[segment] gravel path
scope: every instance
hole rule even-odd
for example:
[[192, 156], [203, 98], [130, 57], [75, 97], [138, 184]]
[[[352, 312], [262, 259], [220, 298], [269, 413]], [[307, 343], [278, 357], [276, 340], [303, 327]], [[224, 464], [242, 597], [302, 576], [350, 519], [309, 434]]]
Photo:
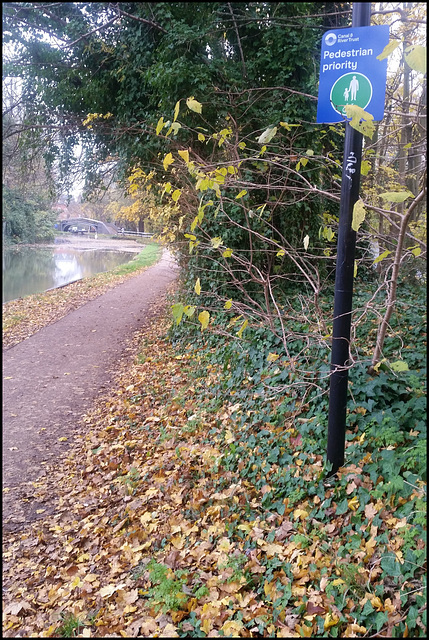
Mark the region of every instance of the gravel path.
[[32, 482], [45, 473], [44, 465], [54, 462], [66, 451], [75, 434], [82, 430], [79, 420], [97, 395], [106, 391], [112, 383], [120, 358], [125, 354], [133, 336], [151, 316], [151, 306], [162, 299], [168, 287], [178, 275], [178, 269], [168, 252], [164, 252], [162, 259], [155, 265], [79, 308], [3, 353], [3, 489], [3, 526], [8, 530], [13, 530], [34, 519], [40, 505], [33, 497], [34, 491]]

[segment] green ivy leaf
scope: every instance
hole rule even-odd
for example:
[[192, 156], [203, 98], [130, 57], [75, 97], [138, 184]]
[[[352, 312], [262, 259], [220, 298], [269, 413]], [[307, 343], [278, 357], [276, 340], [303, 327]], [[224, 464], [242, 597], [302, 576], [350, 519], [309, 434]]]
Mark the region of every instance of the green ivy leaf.
[[382, 569], [386, 572], [386, 574], [392, 577], [396, 577], [401, 575], [400, 563], [396, 560], [395, 556], [384, 556], [381, 560], [381, 565]]

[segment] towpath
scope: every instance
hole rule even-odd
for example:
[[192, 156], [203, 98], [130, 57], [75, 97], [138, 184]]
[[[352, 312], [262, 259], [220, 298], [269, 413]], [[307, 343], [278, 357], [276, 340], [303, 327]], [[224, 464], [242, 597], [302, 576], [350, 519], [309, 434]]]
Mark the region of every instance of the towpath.
[[95, 397], [107, 390], [112, 383], [121, 358], [131, 349], [132, 337], [153, 315], [154, 306], [165, 298], [165, 293], [178, 274], [178, 267], [168, 252], [164, 251], [162, 258], [158, 263], [79, 308], [3, 353], [3, 525], [7, 531], [21, 528], [24, 523], [37, 518], [37, 512], [47, 507], [35, 500], [34, 481], [45, 473], [50, 464], [61, 464], [61, 458], [77, 434], [82, 432], [81, 418]]

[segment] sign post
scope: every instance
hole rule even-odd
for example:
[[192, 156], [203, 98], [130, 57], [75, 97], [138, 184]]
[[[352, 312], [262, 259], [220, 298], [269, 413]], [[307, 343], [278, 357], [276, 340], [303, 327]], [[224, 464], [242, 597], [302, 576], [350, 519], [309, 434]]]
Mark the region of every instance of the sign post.
[[322, 41], [317, 116], [317, 122], [332, 123], [344, 121], [346, 117], [345, 106], [350, 105], [357, 105], [371, 114], [376, 121], [382, 119], [384, 115], [385, 92], [387, 68], [387, 59], [381, 61], [377, 59], [389, 40], [389, 25], [371, 26], [359, 26], [370, 21], [355, 20], [355, 14], [363, 15], [365, 6], [371, 3], [353, 3], [353, 26], [347, 29], [332, 30], [324, 34]]
[[[371, 2], [353, 2], [352, 28], [331, 31], [323, 35], [317, 122], [333, 123], [345, 120], [345, 105], [357, 105], [373, 115], [375, 120], [383, 119], [387, 62], [375, 59], [389, 42], [389, 26], [370, 27]], [[348, 377], [348, 371], [351, 364], [349, 351], [350, 341], [356, 233], [352, 228], [353, 208], [359, 197], [360, 175], [363, 135], [346, 123], [338, 234], [334, 303], [329, 402], [327, 460], [332, 463], [331, 476], [344, 464]]]

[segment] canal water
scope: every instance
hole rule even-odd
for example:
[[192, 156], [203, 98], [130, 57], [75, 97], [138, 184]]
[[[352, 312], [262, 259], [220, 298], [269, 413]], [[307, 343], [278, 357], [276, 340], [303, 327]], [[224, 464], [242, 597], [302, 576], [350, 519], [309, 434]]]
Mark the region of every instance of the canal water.
[[24, 246], [20, 247], [3, 247], [3, 290], [2, 301], [7, 302], [28, 295], [38, 293], [67, 284], [84, 277], [111, 270], [118, 266], [131, 260], [136, 254], [131, 251], [78, 249], [61, 246], [48, 248]]

